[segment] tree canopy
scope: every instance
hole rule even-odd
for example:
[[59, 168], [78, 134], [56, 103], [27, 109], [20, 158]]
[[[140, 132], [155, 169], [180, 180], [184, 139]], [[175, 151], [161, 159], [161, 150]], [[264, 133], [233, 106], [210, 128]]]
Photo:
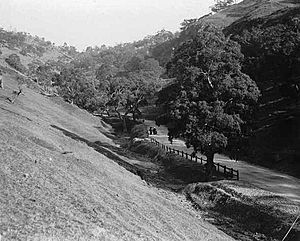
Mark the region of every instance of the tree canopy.
[[172, 89], [173, 93], [164, 103], [167, 115], [169, 131], [170, 138], [179, 137], [183, 138], [186, 142], [187, 146], [192, 146], [196, 152], [201, 152], [207, 156], [208, 164], [208, 177], [211, 177], [213, 166], [213, 157], [215, 153], [223, 151], [227, 146], [229, 140], [241, 134], [243, 124], [252, 104], [256, 102], [260, 93], [254, 81], [247, 75], [242, 72], [241, 67], [243, 56], [240, 51], [240, 45], [226, 37], [221, 31], [213, 27], [207, 26], [201, 28], [199, 32], [189, 40], [180, 45], [175, 51], [173, 57], [167, 66], [169, 76], [175, 78]]

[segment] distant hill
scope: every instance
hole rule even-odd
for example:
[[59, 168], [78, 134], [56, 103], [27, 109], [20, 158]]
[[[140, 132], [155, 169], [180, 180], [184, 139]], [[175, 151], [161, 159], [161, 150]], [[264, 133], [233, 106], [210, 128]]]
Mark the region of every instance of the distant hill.
[[31, 67], [32, 68], [36, 68], [47, 63], [52, 61], [69, 62], [72, 58], [68, 51], [70, 47], [65, 45], [63, 46], [56, 46], [49, 41], [47, 41], [43, 38], [37, 36], [33, 36], [27, 33], [23, 32], [19, 32], [7, 31], [0, 27], [0, 67], [5, 69], [6, 68], [11, 70], [16, 69], [14, 70], [20, 71], [14, 66], [10, 65], [6, 60], [9, 56], [14, 55], [15, 58], [20, 60], [20, 64], [22, 67], [22, 73], [29, 76], [32, 71]]

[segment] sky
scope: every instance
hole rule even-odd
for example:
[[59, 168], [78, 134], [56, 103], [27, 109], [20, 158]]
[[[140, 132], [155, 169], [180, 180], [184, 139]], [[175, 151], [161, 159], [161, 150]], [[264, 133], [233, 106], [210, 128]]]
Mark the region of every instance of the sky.
[[215, 0], [0, 0], [0, 27], [9, 30], [15, 30], [25, 32], [42, 37], [58, 45], [62, 45], [65, 41], [70, 45], [75, 46], [78, 50], [82, 50], [89, 46], [114, 45], [120, 43], [129, 42], [141, 39], [147, 35], [154, 34], [160, 30], [165, 29], [173, 32], [178, 30], [181, 22], [185, 19], [198, 18], [210, 12], [210, 8], [213, 4]]

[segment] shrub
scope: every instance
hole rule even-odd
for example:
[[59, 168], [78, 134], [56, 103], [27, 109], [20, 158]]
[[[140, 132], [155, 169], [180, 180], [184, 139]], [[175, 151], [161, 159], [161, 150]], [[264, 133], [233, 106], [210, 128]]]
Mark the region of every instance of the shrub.
[[27, 52], [26, 49], [23, 48], [20, 52], [20, 54], [24, 55], [22, 56], [27, 56]]
[[146, 125], [144, 124], [137, 124], [139, 125], [135, 125], [131, 130], [131, 136], [132, 140], [134, 138], [147, 138], [148, 136], [148, 129]]
[[8, 55], [10, 56], [4, 60], [10, 65], [10, 66], [23, 73], [27, 71], [26, 70], [25, 66], [23, 66], [20, 60], [20, 57], [16, 54], [10, 54], [12, 55]]

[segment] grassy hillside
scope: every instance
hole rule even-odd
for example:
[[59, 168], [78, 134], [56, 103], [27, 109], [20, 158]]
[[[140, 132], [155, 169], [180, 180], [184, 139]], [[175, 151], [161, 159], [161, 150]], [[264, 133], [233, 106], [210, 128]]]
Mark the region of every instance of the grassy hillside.
[[108, 147], [117, 147], [109, 137], [110, 127], [103, 124], [99, 118], [94, 117], [87, 112], [64, 102], [59, 97], [47, 98], [37, 93], [23, 85], [24, 93], [12, 104], [8, 99], [20, 84], [14, 75], [7, 73], [4, 77], [6, 85], [4, 90], [0, 88], [0, 235], [6, 240], [183, 240], [230, 240], [232, 239], [199, 217], [180, 196], [149, 186], [137, 176], [120, 166], [114, 161], [135, 162], [112, 151]]

